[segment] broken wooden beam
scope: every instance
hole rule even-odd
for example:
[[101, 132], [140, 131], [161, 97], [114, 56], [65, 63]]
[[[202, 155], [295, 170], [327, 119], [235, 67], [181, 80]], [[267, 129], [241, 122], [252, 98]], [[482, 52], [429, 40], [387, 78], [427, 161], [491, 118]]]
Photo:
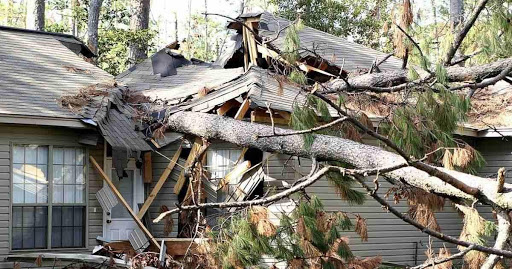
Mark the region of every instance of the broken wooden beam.
[[158, 243], [144, 225], [138, 217], [134, 212], [131, 207], [127, 202], [107, 175], [99, 165], [93, 156], [88, 156], [90, 157], [90, 161], [95, 169], [109, 186], [121, 204], [126, 208], [130, 215], [137, 225], [153, 245], [159, 249], [160, 247]]
[[250, 107], [250, 103], [251, 101], [247, 98], [246, 98], [241, 105], [234, 118], [234, 119], [241, 120], [242, 120], [249, 109]]
[[181, 144], [175, 153], [168, 165], [163, 172], [152, 191], [146, 199], [143, 205], [139, 211], [137, 215], [138, 218], [141, 219], [149, 208], [164, 184], [177, 163], [182, 150], [182, 144]]
[[186, 178], [185, 175], [187, 169], [191, 166], [200, 150], [202, 146], [202, 142], [201, 138], [196, 138], [194, 143], [185, 163], [184, 168], [182, 170], [174, 187], [174, 192], [175, 194], [179, 194], [185, 183]]
[[219, 183], [217, 187], [217, 191], [221, 189], [226, 185], [228, 184], [234, 179], [243, 175], [251, 166], [251, 162], [249, 161], [244, 161], [243, 163], [239, 164], [236, 166], [228, 173], [226, 175]]
[[239, 106], [240, 104], [239, 102], [233, 99], [230, 100], [226, 102], [221, 106], [217, 109], [217, 114], [222, 116], [223, 115], [224, 115], [230, 110], [235, 107]]
[[152, 157], [151, 159], [152, 152], [150, 151], [144, 153], [144, 160], [143, 173], [144, 171], [143, 182], [147, 184], [153, 183], [152, 182]]
[[[271, 119], [269, 114], [265, 111], [259, 110], [255, 110], [251, 112], [251, 122], [260, 123], [272, 123], [272, 119]], [[288, 125], [290, 120], [289, 118], [287, 119], [273, 115], [273, 120], [274, 124], [283, 125]]]

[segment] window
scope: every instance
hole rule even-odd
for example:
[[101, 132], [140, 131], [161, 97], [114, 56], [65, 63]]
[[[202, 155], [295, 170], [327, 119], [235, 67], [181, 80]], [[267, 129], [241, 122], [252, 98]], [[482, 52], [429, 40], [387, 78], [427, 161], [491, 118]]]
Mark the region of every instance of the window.
[[231, 171], [234, 165], [240, 157], [242, 151], [239, 149], [211, 149], [207, 151], [207, 168], [210, 173], [213, 179], [218, 179], [222, 178]]
[[85, 152], [83, 148], [38, 146], [34, 145], [14, 145], [13, 150], [13, 159], [12, 170], [13, 174], [12, 209], [12, 249], [33, 249], [85, 247], [85, 215], [86, 211], [85, 188]]

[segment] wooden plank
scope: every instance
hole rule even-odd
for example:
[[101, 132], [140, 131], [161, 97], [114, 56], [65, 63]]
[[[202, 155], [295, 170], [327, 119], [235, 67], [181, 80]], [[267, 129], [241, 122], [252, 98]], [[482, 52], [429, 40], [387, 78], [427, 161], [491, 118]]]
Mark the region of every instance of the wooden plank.
[[248, 170], [251, 166], [251, 162], [249, 161], [244, 161], [243, 163], [239, 164], [232, 169], [219, 183], [217, 187], [217, 191], [221, 189], [232, 180], [235, 178], [239, 177]]
[[93, 166], [103, 179], [109, 186], [118, 199], [128, 211], [130, 215], [137, 225], [148, 238], [153, 245], [159, 249], [160, 247], [158, 243], [144, 225], [134, 212], [110, 179], [107, 175], [99, 165], [93, 156], [90, 156], [90, 161]]
[[244, 56], [244, 71], [247, 71], [249, 67], [249, 53], [247, 33], [248, 32], [246, 28], [244, 27], [242, 27], [243, 42]]
[[174, 192], [175, 194], [179, 194], [185, 183], [185, 173], [188, 167], [192, 164], [196, 157], [202, 145], [202, 141], [201, 138], [196, 138], [193, 146], [188, 156], [184, 166], [186, 168], [182, 169], [182, 170], [174, 187]]
[[[266, 112], [256, 110], [251, 112], [251, 122], [267, 123], [271, 123], [272, 121], [269, 115]], [[289, 119], [285, 119], [280, 117], [273, 117], [274, 124], [283, 125], [288, 125], [289, 123]]]
[[240, 103], [233, 99], [231, 99], [223, 104], [222, 106], [217, 109], [217, 114], [222, 116], [223, 115], [224, 115], [230, 110], [236, 106], [240, 105]]
[[164, 184], [170, 174], [174, 168], [178, 160], [182, 150], [182, 145], [180, 145], [169, 163], [163, 172], [152, 191], [146, 199], [143, 205], [139, 211], [137, 215], [138, 218], [141, 219], [149, 208]]
[[[247, 30], [246, 32], [247, 34], [248, 42], [249, 46], [250, 56], [251, 63], [255, 66], [257, 66], [257, 47], [254, 35], [253, 34], [253, 33]], [[246, 22], [245, 24], [252, 30], [254, 31], [253, 24], [250, 22]]]
[[143, 176], [144, 183], [148, 183], [146, 184], [152, 183], [152, 176], [153, 178], [152, 171], [152, 162], [151, 155], [152, 155], [151, 151], [144, 153], [144, 164], [143, 168], [144, 172], [144, 178]]
[[250, 107], [250, 100], [247, 98], [246, 98], [241, 105], [234, 118], [234, 119], [239, 120], [243, 119], [245, 115]]

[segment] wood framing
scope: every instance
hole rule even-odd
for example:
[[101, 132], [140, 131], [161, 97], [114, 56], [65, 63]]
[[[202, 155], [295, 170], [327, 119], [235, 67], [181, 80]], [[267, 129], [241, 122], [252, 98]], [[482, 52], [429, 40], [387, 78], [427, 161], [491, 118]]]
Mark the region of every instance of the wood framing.
[[127, 210], [132, 218], [148, 239], [156, 248], [161, 249], [158, 243], [152, 235], [134, 212], [130, 206], [126, 201], [110, 179], [107, 175], [99, 165], [93, 156], [89, 156], [91, 163], [95, 169], [99, 174], [103, 180], [107, 183], [119, 201]]
[[230, 110], [235, 107], [239, 106], [240, 104], [239, 102], [233, 99], [230, 100], [226, 102], [221, 106], [217, 109], [217, 114], [223, 116], [221, 115], [225, 115]]
[[[269, 114], [264, 111], [260, 110], [255, 110], [251, 112], [251, 122], [264, 123], [272, 123], [272, 121]], [[274, 124], [283, 125], [288, 125], [290, 120], [290, 118], [286, 118], [278, 117], [275, 114], [273, 117]]]
[[144, 153], [144, 160], [143, 173], [144, 171], [143, 178], [143, 182], [147, 184], [151, 183], [153, 179], [151, 178], [153, 177], [152, 172], [152, 164], [151, 151]]
[[174, 187], [174, 193], [178, 195], [182, 189], [185, 183], [186, 177], [185, 178], [185, 173], [188, 168], [192, 164], [200, 150], [202, 145], [202, 141], [201, 138], [196, 138], [191, 150], [188, 156], [183, 169], [182, 170]]
[[156, 197], [172, 171], [177, 163], [182, 150], [182, 145], [180, 145], [173, 157], [165, 169], [154, 187], [149, 195], [146, 199], [143, 205], [139, 211], [137, 215], [138, 218], [141, 219], [149, 208]]
[[251, 101], [247, 98], [246, 98], [241, 105], [234, 118], [234, 119], [239, 120], [243, 119], [245, 115], [250, 107], [250, 103]]

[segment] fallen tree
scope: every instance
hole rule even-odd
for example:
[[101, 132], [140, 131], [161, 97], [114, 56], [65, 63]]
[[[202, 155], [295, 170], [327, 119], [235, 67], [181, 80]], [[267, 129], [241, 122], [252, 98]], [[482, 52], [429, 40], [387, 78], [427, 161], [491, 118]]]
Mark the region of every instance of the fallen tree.
[[[438, 178], [430, 175], [426, 172], [407, 165], [406, 160], [395, 153], [373, 146], [360, 143], [344, 138], [322, 135], [316, 135], [313, 143], [308, 150], [302, 135], [277, 136], [268, 136], [274, 133], [286, 133], [290, 130], [258, 124], [241, 121], [226, 117], [210, 114], [195, 112], [180, 112], [170, 116], [167, 121], [169, 129], [178, 132], [190, 134], [208, 139], [220, 139], [240, 146], [257, 148], [263, 151], [281, 153], [308, 158], [314, 158], [325, 161], [341, 161], [359, 169], [381, 169], [403, 165], [408, 166], [382, 174], [393, 183], [403, 183], [423, 189], [429, 192], [459, 200], [477, 201], [477, 198], [468, 194]], [[496, 192], [498, 182], [492, 179], [479, 177], [447, 169], [437, 167], [435, 168], [454, 177], [466, 185], [479, 190], [482, 195], [479, 201], [485, 204], [497, 206], [505, 210], [512, 210], [512, 185], [505, 183], [505, 190], [502, 194]]]

